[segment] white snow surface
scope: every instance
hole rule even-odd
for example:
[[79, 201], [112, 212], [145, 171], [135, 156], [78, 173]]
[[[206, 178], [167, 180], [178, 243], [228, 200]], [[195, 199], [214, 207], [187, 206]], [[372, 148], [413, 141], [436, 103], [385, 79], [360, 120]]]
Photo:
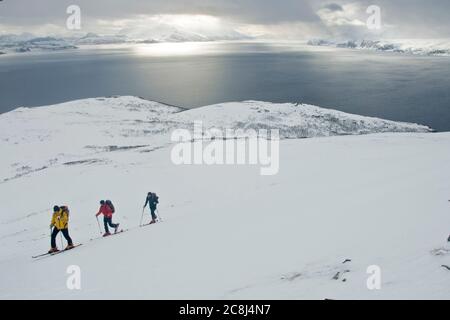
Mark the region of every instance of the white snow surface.
[[[446, 244], [450, 223], [448, 196], [450, 192], [450, 133], [430, 133], [427, 127], [358, 116], [307, 105], [279, 104], [252, 101], [222, 104], [190, 110], [132, 97], [112, 97], [81, 100], [48, 107], [18, 109], [0, 116], [0, 147], [2, 151], [0, 181], [0, 299], [63, 299], [346, 299], [450, 299], [450, 272], [443, 265], [450, 265], [450, 246]], [[175, 166], [170, 160], [171, 147], [170, 134], [175, 128], [191, 128], [193, 120], [203, 120], [206, 127], [263, 128], [280, 128], [280, 174], [267, 177], [260, 176], [258, 166]], [[34, 260], [30, 257], [48, 250], [51, 209], [54, 204], [67, 205], [71, 208], [70, 232], [75, 243], [84, 243], [81, 247], [54, 257]], [[116, 207], [115, 219], [128, 232], [106, 239], [99, 239], [99, 230], [94, 216], [100, 199], [112, 199]], [[160, 197], [159, 211], [165, 222], [148, 227], [138, 228], [147, 191], [157, 192]], [[378, 265], [382, 272], [381, 290], [368, 291], [367, 284], [367, 267]], [[80, 266], [82, 290], [68, 290], [66, 269], [72, 265]]]

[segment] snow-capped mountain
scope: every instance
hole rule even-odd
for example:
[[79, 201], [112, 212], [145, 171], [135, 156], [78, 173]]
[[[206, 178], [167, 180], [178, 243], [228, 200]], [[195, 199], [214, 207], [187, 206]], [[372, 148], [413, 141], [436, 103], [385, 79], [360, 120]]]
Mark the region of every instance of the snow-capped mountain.
[[312, 46], [329, 46], [341, 48], [368, 50], [409, 54], [436, 56], [450, 56], [450, 42], [448, 39], [414, 40], [360, 40], [334, 41], [317, 39], [308, 41], [308, 44]]
[[21, 53], [35, 51], [55, 51], [71, 49], [76, 49], [77, 47], [73, 44], [65, 39], [61, 38], [53, 37], [36, 37], [30, 34], [24, 34], [20, 35], [0, 35], [0, 49], [5, 53]]
[[92, 45], [113, 44], [119, 44], [126, 43], [130, 41], [127, 36], [123, 35], [101, 35], [94, 33], [88, 33], [80, 38], [76, 38], [72, 39], [73, 42], [78, 45]]
[[156, 32], [152, 33], [145, 37], [145, 41], [168, 42], [199, 42], [218, 41], [245, 40], [250, 39], [250, 37], [244, 35], [237, 32], [230, 32], [226, 34], [206, 34], [191, 32], [182, 31], [177, 29], [168, 32], [167, 30], [160, 33]]
[[108, 34], [103, 35], [94, 33], [88, 33], [84, 35], [66, 36], [38, 37], [28, 33], [17, 35], [0, 35], [0, 52], [5, 53], [21, 53], [35, 51], [54, 51], [72, 49], [76, 49], [80, 46], [85, 45], [99, 45], [149, 43], [172, 42], [197, 42], [250, 39], [249, 37], [232, 30], [216, 33], [212, 32], [204, 33], [184, 31], [174, 27], [163, 25], [156, 25], [152, 28], [143, 30], [124, 30], [117, 34], [108, 35]]
[[[429, 133], [428, 127], [358, 116], [307, 105], [266, 103], [254, 101], [227, 103], [189, 110], [133, 97], [110, 97], [75, 101], [53, 106], [20, 109], [0, 115], [0, 147], [2, 151], [0, 179], [0, 298], [62, 299], [117, 298], [134, 299], [409, 299], [449, 299], [449, 271], [441, 266], [450, 265], [450, 246], [445, 244], [450, 220], [447, 198], [450, 191], [450, 135], [446, 133]], [[192, 129], [193, 121], [202, 120], [206, 128], [277, 128], [281, 130], [279, 175], [262, 177], [253, 165], [177, 166], [171, 161], [172, 142], [168, 139], [175, 128]], [[57, 256], [33, 260], [32, 256], [49, 250], [49, 226], [51, 209], [56, 204], [70, 206], [70, 232], [75, 243], [84, 243], [81, 247]], [[127, 232], [103, 240], [95, 217], [100, 199], [111, 199], [116, 207], [114, 218]], [[151, 226], [139, 228], [145, 197], [148, 191], [157, 192], [160, 198], [159, 213], [165, 222]], [[66, 286], [69, 266], [78, 266], [81, 271], [81, 290], [69, 290]], [[381, 290], [368, 290], [367, 283], [369, 266], [377, 266], [381, 271]], [[148, 213], [144, 212], [144, 223], [149, 220]]]
[[153, 18], [143, 23], [125, 27], [118, 33], [136, 41], [147, 42], [196, 42], [213, 41], [236, 40], [244, 40], [252, 38], [238, 31], [231, 26], [222, 25], [215, 23], [214, 18], [212, 21], [208, 20], [195, 20], [187, 24], [180, 23], [177, 19], [170, 21], [163, 19]]

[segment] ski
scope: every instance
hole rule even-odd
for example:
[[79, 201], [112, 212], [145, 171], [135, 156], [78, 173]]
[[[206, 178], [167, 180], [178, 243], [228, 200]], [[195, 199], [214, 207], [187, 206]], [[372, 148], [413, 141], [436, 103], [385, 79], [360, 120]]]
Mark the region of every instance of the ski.
[[129, 230], [122, 230], [124, 229], [121, 230], [107, 236], [104, 236], [104, 238], [106, 238], [116, 235], [123, 233]]
[[34, 259], [48, 256], [52, 256], [60, 254], [65, 252], [70, 251], [82, 245], [83, 244], [79, 244], [77, 245], [76, 245], [72, 248], [71, 249], [67, 249], [51, 253], [47, 253], [31, 257]]
[[33, 260], [34, 259], [42, 257], [49, 255], [51, 254], [47, 252], [48, 253], [40, 254], [42, 255], [32, 256]]
[[90, 239], [90, 241], [99, 240], [104, 238], [108, 238], [113, 236], [121, 234], [128, 231], [128, 229], [123, 229], [107, 236], [97, 237], [99, 238], [94, 238]]
[[157, 224], [163, 221], [159, 221], [157, 222], [144, 224], [139, 227], [144, 227]]

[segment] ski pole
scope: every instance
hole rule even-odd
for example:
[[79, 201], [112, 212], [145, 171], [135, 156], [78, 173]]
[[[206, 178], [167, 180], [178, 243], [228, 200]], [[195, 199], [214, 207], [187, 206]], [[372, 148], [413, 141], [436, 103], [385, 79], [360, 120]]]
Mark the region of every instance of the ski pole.
[[145, 208], [145, 206], [142, 211], [141, 219], [140, 223], [140, 227], [142, 227], [143, 220]]
[[62, 232], [60, 232], [60, 236], [61, 248], [63, 251], [64, 246]]
[[96, 218], [99, 230], [101, 236], [102, 233], [100, 225], [98, 218], [98, 215]]
[[158, 218], [160, 222], [163, 222], [163, 220], [160, 214], [159, 209], [156, 210]]

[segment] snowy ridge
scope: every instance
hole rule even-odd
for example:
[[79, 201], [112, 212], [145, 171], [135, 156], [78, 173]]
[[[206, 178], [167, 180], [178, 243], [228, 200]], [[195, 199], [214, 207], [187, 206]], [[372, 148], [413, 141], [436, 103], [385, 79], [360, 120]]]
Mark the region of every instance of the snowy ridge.
[[[183, 109], [145, 100], [135, 97], [118, 97], [116, 98], [103, 98], [79, 100], [52, 106], [36, 108], [20, 108], [0, 116], [2, 138], [0, 144], [7, 150], [12, 150], [4, 158], [15, 169], [11, 173], [8, 168], [2, 167], [0, 182], [5, 179], [18, 177], [53, 166], [87, 161], [99, 163], [108, 162], [100, 156], [102, 152], [116, 151], [139, 146], [162, 146], [168, 140], [162, 135], [170, 130], [165, 120], [170, 114], [182, 111]], [[36, 147], [41, 149], [40, 153], [33, 152]], [[26, 159], [26, 161], [18, 161], [14, 159]]]
[[[147, 152], [170, 144], [170, 133], [177, 128], [193, 130], [193, 121], [202, 121], [204, 128], [231, 129], [279, 129], [281, 139], [288, 139], [393, 132], [429, 132], [430, 128], [415, 124], [403, 123], [359, 116], [313, 106], [287, 103], [281, 104], [254, 101], [226, 103], [188, 110], [134, 97], [114, 97], [79, 100], [48, 107], [30, 108], [20, 108], [0, 116], [0, 145], [7, 150], [0, 174], [0, 182], [16, 178], [57, 165], [88, 162], [102, 163], [110, 161], [103, 159], [102, 155], [112, 151], [133, 149], [139, 152]], [[38, 146], [45, 156], [33, 150]]]
[[344, 135], [352, 135], [388, 132], [428, 132], [432, 129], [425, 126], [414, 124], [397, 122], [374, 118], [355, 115], [329, 109], [322, 108], [310, 105], [286, 103], [281, 104], [256, 101], [245, 101], [220, 104], [194, 109], [180, 113], [172, 117], [181, 123], [188, 123], [198, 120], [202, 120], [205, 127], [210, 128], [212, 127], [222, 129], [230, 128], [237, 129], [279, 129], [281, 138], [288, 138], [292, 139]]

